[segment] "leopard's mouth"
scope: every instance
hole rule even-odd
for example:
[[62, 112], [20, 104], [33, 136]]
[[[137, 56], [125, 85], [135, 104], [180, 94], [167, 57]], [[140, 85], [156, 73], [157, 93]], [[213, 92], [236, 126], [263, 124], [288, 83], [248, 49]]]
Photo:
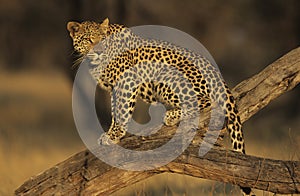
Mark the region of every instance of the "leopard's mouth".
[[108, 59], [107, 55], [103, 52], [102, 52], [91, 50], [90, 52], [86, 54], [86, 56], [90, 62], [89, 62], [92, 67], [101, 65], [105, 65], [108, 64]]

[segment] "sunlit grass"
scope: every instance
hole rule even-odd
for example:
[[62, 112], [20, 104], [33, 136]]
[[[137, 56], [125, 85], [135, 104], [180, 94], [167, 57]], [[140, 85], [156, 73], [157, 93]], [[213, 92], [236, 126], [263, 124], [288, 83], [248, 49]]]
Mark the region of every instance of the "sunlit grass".
[[71, 89], [65, 77], [61, 74], [55, 72], [46, 74], [38, 73], [3, 73], [3, 70], [0, 74], [0, 166], [0, 195], [12, 195], [14, 190], [30, 177], [43, 171], [84, 148], [78, 136], [73, 123], [71, 108]]

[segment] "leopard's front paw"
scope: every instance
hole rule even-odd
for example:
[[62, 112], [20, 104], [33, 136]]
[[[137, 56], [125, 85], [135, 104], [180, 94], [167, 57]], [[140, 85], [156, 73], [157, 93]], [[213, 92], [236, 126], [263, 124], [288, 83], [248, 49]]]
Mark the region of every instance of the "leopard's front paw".
[[116, 144], [120, 142], [120, 139], [124, 137], [126, 133], [125, 129], [121, 126], [115, 123], [113, 123], [110, 127], [110, 128], [107, 133], [103, 133], [98, 140], [98, 144], [101, 145], [109, 145]]
[[106, 134], [108, 133], [103, 133], [98, 139], [97, 141], [98, 145], [110, 145], [115, 144], [119, 142], [119, 140], [112, 140], [109, 135]]

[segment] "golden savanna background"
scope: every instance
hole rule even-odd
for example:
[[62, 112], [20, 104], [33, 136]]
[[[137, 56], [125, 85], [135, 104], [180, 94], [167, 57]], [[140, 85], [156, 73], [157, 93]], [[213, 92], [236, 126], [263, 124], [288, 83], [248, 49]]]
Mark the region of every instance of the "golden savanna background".
[[[231, 88], [243, 80], [260, 71], [269, 64], [300, 44], [300, 0], [232, 0], [224, 1], [186, 0], [153, 0], [149, 1], [137, 0], [32, 0], [0, 0], [0, 129], [0, 195], [12, 195], [15, 189], [32, 176], [42, 172], [85, 148], [78, 134], [73, 121], [71, 96], [73, 79], [76, 72], [72, 65], [75, 58], [72, 54], [72, 43], [65, 26], [69, 20], [79, 21], [94, 20], [99, 22], [108, 16], [111, 23], [120, 23], [130, 26], [153, 24], [173, 27], [192, 35], [206, 47], [215, 59], [225, 79]], [[248, 154], [271, 158], [287, 160], [300, 160], [300, 90], [299, 86], [274, 101], [244, 124], [246, 148]], [[238, 188], [222, 183], [169, 174], [163, 174], [139, 183], [117, 193], [115, 195], [233, 195], [238, 193]], [[109, 105], [101, 104], [98, 112], [102, 114], [101, 120], [108, 126], [110, 122]], [[110, 98], [103, 92], [99, 92], [98, 98], [106, 102]], [[257, 195], [271, 195], [265, 191]]]

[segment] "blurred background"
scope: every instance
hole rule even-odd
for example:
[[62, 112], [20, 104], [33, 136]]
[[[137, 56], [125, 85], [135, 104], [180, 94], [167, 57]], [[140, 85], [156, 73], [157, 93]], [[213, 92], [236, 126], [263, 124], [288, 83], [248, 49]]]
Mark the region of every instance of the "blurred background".
[[[76, 70], [72, 68], [74, 59], [71, 40], [66, 29], [66, 23], [71, 20], [79, 21], [90, 20], [101, 21], [108, 16], [111, 23], [120, 23], [130, 26], [153, 24], [173, 27], [192, 35], [202, 43], [214, 57], [225, 79], [231, 88], [243, 80], [259, 72], [265, 67], [289, 51], [299, 46], [300, 38], [300, 0], [229, 0], [225, 2], [214, 0], [209, 1], [199, 0], [153, 0], [149, 1], [135, 0], [51, 0], [46, 1], [28, 0], [0, 0], [0, 142], [0, 195], [12, 195], [14, 190], [30, 177], [38, 174], [85, 148], [78, 135], [73, 121], [71, 103], [72, 83]], [[300, 129], [300, 90], [299, 86], [274, 101], [244, 124], [247, 153], [263, 157], [288, 160], [299, 160]], [[139, 183], [117, 193], [116, 195], [234, 195], [239, 191], [236, 187], [217, 182], [170, 174], [163, 174]], [[109, 104], [103, 104], [98, 107], [99, 113], [104, 113], [102, 120], [109, 125]], [[103, 99], [107, 103], [109, 96], [99, 90], [98, 99]], [[266, 191], [259, 195], [270, 195]]]

